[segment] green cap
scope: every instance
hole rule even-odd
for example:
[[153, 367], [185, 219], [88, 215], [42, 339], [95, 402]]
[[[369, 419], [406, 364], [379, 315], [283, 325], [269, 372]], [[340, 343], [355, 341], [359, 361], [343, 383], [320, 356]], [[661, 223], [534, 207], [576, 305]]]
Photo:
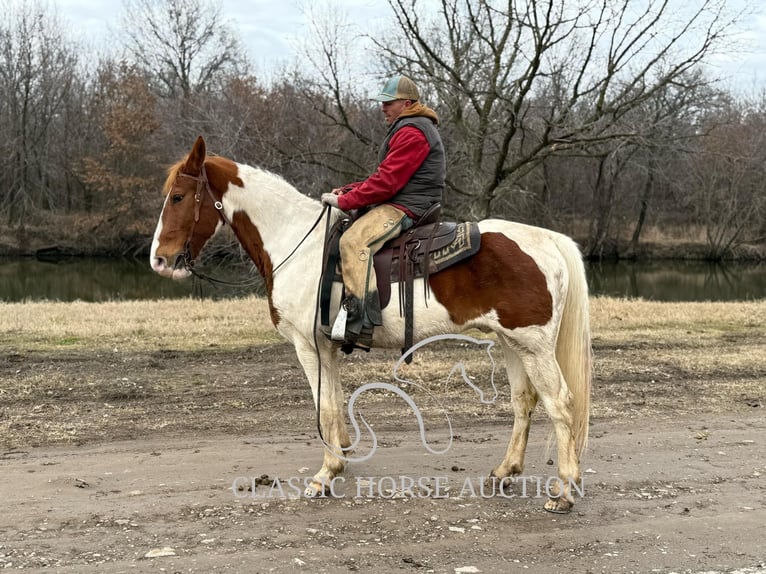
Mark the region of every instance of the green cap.
[[385, 85], [380, 94], [374, 99], [380, 102], [387, 102], [397, 100], [410, 100], [415, 101], [419, 100], [419, 92], [417, 86], [412, 80], [404, 75], [391, 77]]

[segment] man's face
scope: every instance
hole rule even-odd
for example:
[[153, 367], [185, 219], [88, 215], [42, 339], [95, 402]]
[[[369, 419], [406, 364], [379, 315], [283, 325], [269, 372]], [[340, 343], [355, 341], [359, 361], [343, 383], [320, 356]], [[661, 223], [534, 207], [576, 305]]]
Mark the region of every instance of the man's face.
[[385, 117], [386, 124], [391, 125], [396, 120], [403, 110], [412, 104], [412, 100], [395, 100], [387, 102], [381, 102], [381, 109]]

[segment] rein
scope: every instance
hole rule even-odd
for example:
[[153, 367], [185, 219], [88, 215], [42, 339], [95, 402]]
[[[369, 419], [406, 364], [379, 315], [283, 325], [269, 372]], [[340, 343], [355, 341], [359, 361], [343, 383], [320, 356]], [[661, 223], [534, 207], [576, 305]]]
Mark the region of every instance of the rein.
[[[243, 286], [249, 284], [248, 282], [230, 282], [217, 279], [195, 270], [191, 256], [190, 245], [196, 223], [199, 221], [201, 207], [203, 196], [202, 189], [204, 188], [211, 199], [222, 221], [232, 227], [231, 221], [224, 212], [222, 202], [216, 198], [211, 189], [203, 162], [199, 177], [179, 172], [176, 177], [186, 177], [196, 181], [194, 222], [192, 224], [184, 253], [185, 267], [196, 277], [214, 284], [218, 284], [230, 286]], [[317, 430], [321, 441], [326, 444], [323, 434], [321, 422], [321, 399], [322, 377], [321, 360], [317, 338], [317, 324], [319, 312], [319, 295], [322, 281], [318, 281], [317, 304], [315, 308], [313, 334], [317, 360], [317, 398], [316, 421]], [[325, 205], [311, 227], [295, 247], [272, 271], [272, 276], [292, 257], [311, 234], [327, 213], [325, 236], [329, 233], [331, 209], [329, 205]]]
[[329, 216], [329, 206], [325, 204], [322, 210], [312, 226], [296, 246], [277, 266], [272, 269], [272, 274], [275, 274], [278, 269], [292, 257], [298, 249], [310, 235], [321, 221], [324, 214], [327, 212]]
[[[199, 220], [204, 188], [223, 222], [233, 228], [232, 223], [224, 211], [222, 201], [216, 198], [210, 186], [205, 167], [204, 162], [199, 176], [179, 172], [176, 177], [186, 177], [195, 181], [197, 185], [194, 198], [195, 204], [194, 220], [185, 246], [184, 261], [185, 268], [198, 278], [213, 284], [235, 287], [250, 285], [254, 281], [231, 282], [217, 279], [194, 269], [194, 262], [191, 256], [190, 244], [196, 224]], [[295, 247], [277, 266], [272, 269], [272, 275], [276, 273], [296, 252], [316, 228], [326, 211], [329, 216], [329, 206], [325, 205], [311, 227]]]

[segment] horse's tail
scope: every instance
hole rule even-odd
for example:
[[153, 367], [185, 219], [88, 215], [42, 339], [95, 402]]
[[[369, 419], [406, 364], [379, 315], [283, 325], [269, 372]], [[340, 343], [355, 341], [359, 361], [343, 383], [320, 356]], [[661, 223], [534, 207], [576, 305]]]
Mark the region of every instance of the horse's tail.
[[578, 455], [582, 455], [587, 445], [589, 426], [591, 378], [591, 345], [588, 288], [582, 256], [578, 246], [570, 239], [564, 235], [554, 234], [554, 241], [565, 260], [569, 273], [569, 282], [556, 347], [556, 357], [565, 380], [573, 397], [573, 429], [575, 440], [575, 445]]

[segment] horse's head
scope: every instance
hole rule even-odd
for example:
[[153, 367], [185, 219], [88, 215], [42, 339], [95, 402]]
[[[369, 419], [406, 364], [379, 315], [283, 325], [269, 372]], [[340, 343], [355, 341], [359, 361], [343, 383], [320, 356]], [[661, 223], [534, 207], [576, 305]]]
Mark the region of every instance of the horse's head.
[[152, 269], [161, 275], [175, 279], [182, 279], [191, 275], [191, 265], [206, 243], [216, 232], [226, 220], [220, 199], [224, 190], [219, 191], [212, 189], [205, 166], [206, 152], [205, 143], [200, 135], [196, 141], [189, 155], [170, 169], [163, 190], [165, 197], [163, 207], [153, 239], [150, 258]]

